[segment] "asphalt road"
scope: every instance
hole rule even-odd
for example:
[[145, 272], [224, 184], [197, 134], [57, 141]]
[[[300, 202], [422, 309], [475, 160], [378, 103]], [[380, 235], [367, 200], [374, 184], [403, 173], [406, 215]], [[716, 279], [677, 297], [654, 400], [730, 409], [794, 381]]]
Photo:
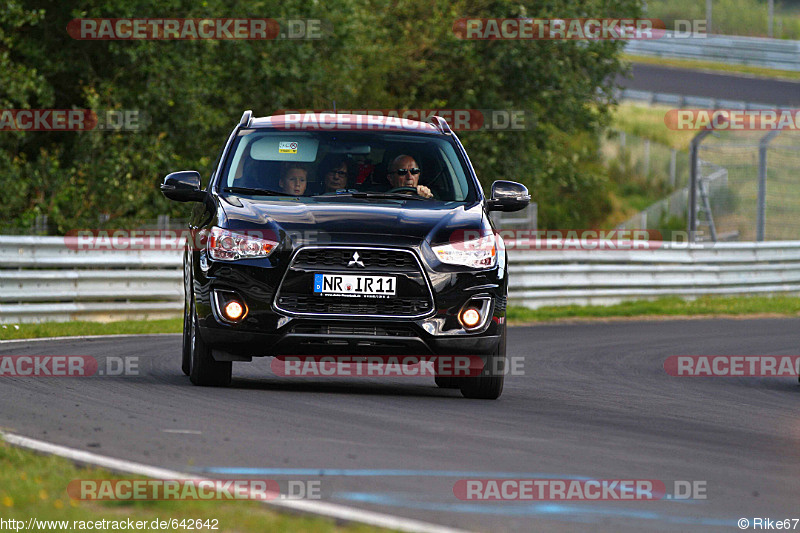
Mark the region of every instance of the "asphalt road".
[[[321, 480], [323, 499], [435, 523], [485, 531], [732, 531], [740, 517], [800, 518], [800, 387], [795, 378], [684, 378], [667, 376], [662, 365], [669, 355], [797, 355], [799, 319], [764, 319], [564, 324], [509, 328], [509, 356], [524, 358], [524, 375], [509, 376], [503, 397], [497, 401], [465, 400], [455, 391], [437, 389], [430, 378], [280, 378], [271, 373], [269, 360], [235, 364], [232, 389], [194, 388], [179, 370], [180, 336], [9, 343], [0, 343], [0, 355], [74, 355], [139, 357], [140, 377], [44, 378], [0, 378], [0, 426], [10, 432], [114, 457], [182, 471], [205, 472], [229, 479], [249, 473], [267, 479]], [[452, 485], [461, 478], [529, 477], [663, 480], [670, 493], [676, 479], [706, 483], [707, 499], [618, 502], [468, 502], [455, 499]], [[327, 469], [323, 476], [293, 469]]]
[[780, 106], [800, 106], [800, 82], [771, 79], [741, 75], [732, 75], [668, 67], [663, 67], [646, 64], [632, 64], [632, 78], [617, 77], [617, 82], [623, 87], [638, 90], [689, 96], [697, 96], [769, 104]]

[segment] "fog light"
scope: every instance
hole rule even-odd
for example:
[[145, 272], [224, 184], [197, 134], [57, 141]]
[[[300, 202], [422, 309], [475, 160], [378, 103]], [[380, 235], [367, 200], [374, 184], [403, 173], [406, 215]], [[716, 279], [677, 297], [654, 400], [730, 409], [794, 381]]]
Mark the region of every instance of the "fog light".
[[475, 308], [469, 307], [462, 312], [460, 318], [461, 323], [467, 328], [473, 328], [479, 324], [481, 320], [481, 316], [479, 311]]
[[244, 312], [244, 308], [242, 304], [236, 300], [232, 300], [224, 306], [224, 313], [227, 318], [232, 321], [238, 320], [242, 317]]

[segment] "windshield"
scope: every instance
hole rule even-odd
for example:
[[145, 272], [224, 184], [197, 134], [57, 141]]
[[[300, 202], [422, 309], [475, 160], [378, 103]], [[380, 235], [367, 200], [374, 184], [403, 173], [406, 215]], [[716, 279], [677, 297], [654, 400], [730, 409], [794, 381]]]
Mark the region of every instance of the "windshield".
[[241, 131], [236, 138], [222, 174], [219, 186], [220, 192], [256, 196], [265, 195], [324, 200], [355, 201], [365, 198], [393, 198], [451, 202], [475, 201], [477, 197], [472, 181], [466, 177], [465, 166], [452, 143], [445, 139], [426, 134], [410, 134], [363, 132], [283, 132], [250, 129]]

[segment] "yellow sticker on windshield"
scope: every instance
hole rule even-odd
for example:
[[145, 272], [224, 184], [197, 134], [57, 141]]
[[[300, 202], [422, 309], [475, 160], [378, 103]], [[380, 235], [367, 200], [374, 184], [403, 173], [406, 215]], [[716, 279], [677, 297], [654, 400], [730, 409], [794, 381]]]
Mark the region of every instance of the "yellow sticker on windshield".
[[279, 142], [279, 153], [297, 153], [298, 146], [298, 142]]

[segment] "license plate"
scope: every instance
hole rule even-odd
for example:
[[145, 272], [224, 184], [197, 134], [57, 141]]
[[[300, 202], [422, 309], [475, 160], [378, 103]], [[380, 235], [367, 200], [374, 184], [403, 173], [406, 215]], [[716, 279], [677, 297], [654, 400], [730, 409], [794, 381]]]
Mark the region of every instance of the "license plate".
[[374, 297], [387, 296], [392, 296], [396, 294], [396, 277], [390, 276], [352, 275], [328, 274], [314, 274], [314, 293], [325, 295], [368, 296]]

